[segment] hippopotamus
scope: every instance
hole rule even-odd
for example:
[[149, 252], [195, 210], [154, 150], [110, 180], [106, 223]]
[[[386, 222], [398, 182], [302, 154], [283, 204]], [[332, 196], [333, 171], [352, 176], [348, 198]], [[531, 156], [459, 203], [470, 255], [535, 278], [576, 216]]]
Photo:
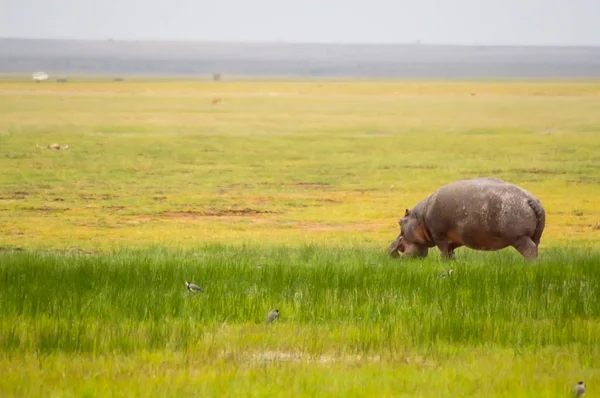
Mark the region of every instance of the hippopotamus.
[[398, 257], [400, 253], [412, 257], [427, 257], [429, 249], [437, 246], [443, 259], [454, 258], [454, 250], [462, 246], [475, 250], [496, 251], [512, 245], [526, 260], [535, 260], [538, 256], [538, 248], [545, 225], [545, 211], [540, 201], [529, 192], [522, 188], [496, 178], [483, 177], [471, 179], [455, 181], [440, 188], [418, 203], [411, 209], [406, 209], [403, 217], [399, 219], [400, 233], [389, 247], [388, 252], [392, 257]]

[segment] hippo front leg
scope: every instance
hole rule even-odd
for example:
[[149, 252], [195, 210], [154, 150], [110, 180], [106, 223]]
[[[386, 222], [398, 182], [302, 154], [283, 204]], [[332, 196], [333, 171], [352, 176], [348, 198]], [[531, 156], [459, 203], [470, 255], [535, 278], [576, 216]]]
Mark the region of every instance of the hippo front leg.
[[454, 243], [449, 245], [449, 250], [450, 258], [454, 258], [454, 250], [462, 246], [461, 244], [454, 244]]
[[450, 260], [454, 258], [454, 250], [462, 245], [458, 244], [443, 242], [437, 242], [436, 245], [440, 251], [441, 253], [441, 258], [444, 260]]

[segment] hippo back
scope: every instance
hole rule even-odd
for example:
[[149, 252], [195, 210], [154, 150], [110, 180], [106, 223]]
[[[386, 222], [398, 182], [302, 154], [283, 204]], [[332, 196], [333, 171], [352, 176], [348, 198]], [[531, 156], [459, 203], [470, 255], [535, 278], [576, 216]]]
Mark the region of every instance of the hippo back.
[[483, 233], [500, 237], [509, 241], [523, 235], [533, 236], [538, 223], [538, 218], [530, 203], [534, 201], [540, 203], [531, 193], [517, 186], [495, 178], [485, 177], [468, 180], [460, 180], [442, 187], [432, 194], [427, 203], [425, 216], [428, 227], [437, 235], [455, 234], [468, 237]]

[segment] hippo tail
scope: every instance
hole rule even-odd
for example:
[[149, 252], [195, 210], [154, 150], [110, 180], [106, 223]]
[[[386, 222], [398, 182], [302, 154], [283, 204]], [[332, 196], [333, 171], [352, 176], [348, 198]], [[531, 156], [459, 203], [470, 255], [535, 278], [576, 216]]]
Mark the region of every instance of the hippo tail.
[[537, 245], [539, 245], [543, 231], [545, 227], [545, 211], [539, 201], [535, 199], [529, 199], [528, 204], [532, 209], [536, 215], [537, 221], [536, 227], [534, 233], [532, 237], [532, 241]]

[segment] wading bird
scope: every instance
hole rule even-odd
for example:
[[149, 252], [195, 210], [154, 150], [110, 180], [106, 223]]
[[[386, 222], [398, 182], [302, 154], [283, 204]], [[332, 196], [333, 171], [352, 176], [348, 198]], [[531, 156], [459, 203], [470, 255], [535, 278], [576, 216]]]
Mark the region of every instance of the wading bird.
[[585, 385], [583, 381], [579, 381], [575, 386], [574, 388], [574, 392], [576, 397], [580, 397], [584, 395], [586, 390]]
[[185, 284], [188, 290], [193, 293], [200, 292], [204, 292], [204, 289], [197, 285], [188, 281], [185, 281]]
[[275, 310], [270, 311], [268, 315], [268, 319], [267, 323], [271, 323], [277, 319], [278, 319], [279, 315], [279, 310], [277, 309], [273, 309]]
[[453, 270], [451, 269], [449, 270], [444, 272], [440, 274], [439, 275], [440, 278], [446, 278], [451, 276], [453, 272]]

